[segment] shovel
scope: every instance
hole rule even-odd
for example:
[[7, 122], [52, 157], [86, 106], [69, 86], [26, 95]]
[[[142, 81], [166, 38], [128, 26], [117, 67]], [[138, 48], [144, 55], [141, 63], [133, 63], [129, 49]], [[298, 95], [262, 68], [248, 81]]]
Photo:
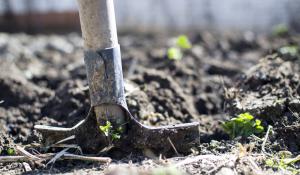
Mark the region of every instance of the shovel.
[[130, 114], [125, 100], [120, 48], [118, 42], [113, 0], [78, 0], [80, 20], [84, 45], [84, 59], [86, 67], [89, 87], [91, 106], [87, 117], [71, 128], [67, 128], [37, 125], [34, 128], [42, 134], [44, 146], [50, 146], [68, 140], [67, 142], [78, 145], [86, 153], [97, 153], [110, 145], [122, 149], [126, 148], [149, 149], [165, 152], [172, 151], [183, 153], [189, 151], [189, 149], [199, 142], [198, 122], [184, 124], [155, 127], [146, 126], [142, 124]]

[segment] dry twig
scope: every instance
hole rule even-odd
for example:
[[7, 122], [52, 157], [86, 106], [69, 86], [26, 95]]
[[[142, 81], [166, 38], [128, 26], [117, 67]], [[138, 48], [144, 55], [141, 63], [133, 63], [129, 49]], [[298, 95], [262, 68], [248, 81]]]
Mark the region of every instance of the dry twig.
[[29, 164], [25, 162], [22, 163], [22, 164], [24, 168], [25, 172], [29, 172], [32, 171], [32, 170]]
[[170, 144], [175, 152], [177, 156], [181, 156], [178, 152], [171, 139], [169, 137], [167, 138], [170, 143]]
[[[68, 153], [64, 153], [63, 156], [59, 157], [59, 160], [77, 160], [88, 161], [92, 161], [102, 163], [109, 163], [111, 162], [111, 158], [107, 157], [94, 157], [78, 155]], [[22, 155], [23, 156], [0, 156], [0, 163], [4, 163], [19, 162], [25, 162], [32, 161], [32, 159], [30, 157]], [[52, 159], [57, 154], [51, 153], [48, 153], [44, 154], [34, 155], [40, 159], [47, 160]]]
[[42, 160], [40, 158], [30, 153], [23, 148], [19, 146], [16, 146], [16, 151], [21, 155], [25, 156], [34, 161], [37, 160]]
[[0, 163], [7, 163], [16, 162], [20, 162], [31, 161], [29, 160], [31, 159], [26, 156], [0, 156]]
[[256, 175], [257, 174], [260, 175], [258, 174], [263, 174], [263, 172], [262, 171], [256, 163], [256, 162], [253, 161], [252, 157], [247, 156], [246, 159], [246, 161], [247, 159], [250, 164], [252, 168]]
[[47, 166], [49, 165], [47, 164], [53, 163], [54, 164], [56, 160], [57, 160], [61, 157], [66, 153], [67, 153], [67, 149], [68, 150], [71, 148], [66, 148], [56, 154], [46, 165]]
[[262, 148], [261, 146], [262, 153], [267, 154], [265, 148], [265, 146], [269, 136], [269, 134], [272, 128], [273, 127], [269, 125], [265, 136], [264, 139], [263, 143], [262, 144]]

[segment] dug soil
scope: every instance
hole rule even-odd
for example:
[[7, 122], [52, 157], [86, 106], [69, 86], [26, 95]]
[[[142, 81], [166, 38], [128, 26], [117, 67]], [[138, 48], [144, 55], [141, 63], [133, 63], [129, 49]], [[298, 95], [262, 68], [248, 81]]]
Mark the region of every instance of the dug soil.
[[[237, 34], [217, 34], [206, 32], [189, 34], [193, 47], [184, 51], [182, 59], [174, 61], [167, 58], [167, 49], [172, 46], [172, 37], [156, 34], [139, 35], [121, 34], [120, 38], [125, 84], [126, 99], [130, 112], [141, 122], [147, 125], [154, 126], [194, 122], [200, 122], [200, 143], [186, 155], [177, 155], [175, 149], [173, 154], [167, 158], [159, 153], [148, 150], [137, 150], [130, 152], [108, 152], [103, 155], [113, 157], [112, 164], [102, 164], [83, 161], [57, 161], [46, 166], [46, 162], [26, 162], [0, 163], [0, 174], [33, 174], [37, 173], [96, 174], [152, 174], [156, 172], [167, 171], [175, 173], [200, 174], [230, 174], [289, 173], [289, 171], [266, 166], [265, 162], [267, 155], [273, 155], [280, 151], [289, 151], [294, 157], [300, 153], [300, 78], [299, 53], [284, 52], [282, 46], [299, 45], [300, 37], [294, 36], [280, 36], [257, 35], [250, 32]], [[1, 33], [0, 38], [0, 148], [1, 156], [8, 156], [7, 150], [17, 145], [25, 147], [27, 151], [33, 154], [40, 152], [54, 152], [59, 150], [45, 150], [38, 146], [41, 141], [40, 135], [32, 128], [36, 124], [70, 127], [86, 117], [90, 106], [89, 95], [83, 58], [82, 41], [79, 34], [56, 35], [43, 35], [9, 34]], [[263, 134], [246, 138], [231, 139], [222, 129], [221, 123], [244, 112], [249, 112], [255, 117], [261, 120], [266, 132], [269, 125], [273, 126], [267, 137]], [[166, 169], [156, 169], [162, 167], [170, 167]]]

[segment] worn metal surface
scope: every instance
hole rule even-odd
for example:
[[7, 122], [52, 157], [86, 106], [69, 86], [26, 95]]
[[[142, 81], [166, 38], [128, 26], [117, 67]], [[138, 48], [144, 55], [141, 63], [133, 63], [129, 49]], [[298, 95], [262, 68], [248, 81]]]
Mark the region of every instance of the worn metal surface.
[[71, 136], [75, 136], [75, 138], [62, 143], [67, 144], [75, 144], [79, 146], [84, 152], [85, 153], [97, 153], [101, 150], [108, 145], [108, 141], [106, 137], [100, 132], [99, 133], [99, 128], [97, 124], [96, 118], [92, 109], [91, 108], [86, 118], [71, 128], [54, 127], [42, 125], [35, 125], [34, 128], [40, 132], [42, 134], [43, 138], [42, 143], [45, 147], [54, 146], [54, 144], [63, 140]]
[[94, 106], [98, 106], [102, 104], [117, 104], [123, 106], [127, 109], [124, 92], [123, 75], [122, 70], [120, 50], [119, 46], [115, 47], [96, 51], [90, 51], [92, 50], [85, 51], [84, 58], [86, 67], [90, 93], [91, 105]]
[[[152, 127], [146, 126], [138, 122], [125, 107], [124, 109], [128, 116], [127, 131], [121, 135], [121, 139], [114, 143], [115, 146], [126, 151], [137, 148], [138, 149], [152, 149], [160, 152], [161, 153], [165, 153], [174, 151], [173, 144], [178, 152], [183, 153], [189, 152], [190, 148], [197, 145], [200, 141], [198, 128], [199, 124], [198, 122], [184, 124], [156, 127]], [[62, 140], [74, 135], [75, 138], [63, 143], [74, 144], [80, 146], [84, 153], [97, 153], [109, 144], [108, 138], [101, 133], [98, 126], [93, 108], [91, 108], [86, 119], [82, 120], [78, 124], [71, 128], [54, 127], [41, 125], [36, 125], [35, 129], [41, 133], [43, 137], [42, 143], [45, 147], [49, 147]]]
[[181, 153], [185, 153], [190, 151], [190, 149], [200, 143], [199, 128], [199, 123], [197, 122], [181, 124], [164, 126], [156, 127], [152, 127], [141, 124], [128, 113], [131, 117], [130, 123], [128, 126], [128, 136], [130, 139], [130, 141], [135, 148], [145, 149], [146, 148], [152, 149], [160, 152], [161, 153], [165, 153], [169, 151], [174, 151], [172, 144], [176, 147], [174, 148]]

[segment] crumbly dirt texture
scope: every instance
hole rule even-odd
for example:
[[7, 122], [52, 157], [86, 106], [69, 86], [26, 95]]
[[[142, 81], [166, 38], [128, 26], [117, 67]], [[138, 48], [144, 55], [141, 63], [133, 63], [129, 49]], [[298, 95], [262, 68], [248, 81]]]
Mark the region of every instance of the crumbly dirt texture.
[[[194, 148], [186, 155], [165, 155], [149, 150], [124, 151], [114, 150], [101, 155], [112, 157], [113, 161], [109, 165], [82, 161], [59, 160], [46, 166], [46, 162], [38, 163], [33, 161], [29, 162], [0, 163], [0, 174], [34, 174], [38, 173], [87, 174], [109, 174], [113, 175], [126, 174], [197, 174], [264, 174], [268, 173], [289, 174], [291, 171], [267, 167], [265, 161], [269, 155], [274, 155], [280, 151], [289, 151], [294, 158], [300, 151], [300, 77], [299, 54], [279, 53], [280, 48], [289, 45], [299, 45], [300, 38], [295, 35], [282, 36], [256, 35], [250, 32], [234, 34], [216, 34], [207, 32], [189, 34], [193, 47], [184, 51], [182, 60], [173, 61], [167, 58], [166, 53], [172, 42], [172, 37], [158, 34], [134, 35], [125, 33], [120, 35], [120, 41], [125, 84], [126, 99], [130, 111], [141, 123], [152, 126], [156, 126], [194, 122], [200, 122], [200, 145]], [[17, 145], [25, 147], [32, 154], [61, 151], [57, 149], [46, 150], [32, 145], [40, 143], [40, 135], [32, 128], [36, 124], [70, 127], [85, 118], [90, 107], [88, 87], [83, 59], [82, 39], [79, 34], [53, 35], [33, 35], [0, 33], [0, 148], [2, 156], [7, 156], [7, 149]], [[248, 112], [262, 121], [265, 131], [270, 124], [274, 127], [265, 140], [264, 134], [231, 140], [221, 127], [221, 123], [244, 112]]]

